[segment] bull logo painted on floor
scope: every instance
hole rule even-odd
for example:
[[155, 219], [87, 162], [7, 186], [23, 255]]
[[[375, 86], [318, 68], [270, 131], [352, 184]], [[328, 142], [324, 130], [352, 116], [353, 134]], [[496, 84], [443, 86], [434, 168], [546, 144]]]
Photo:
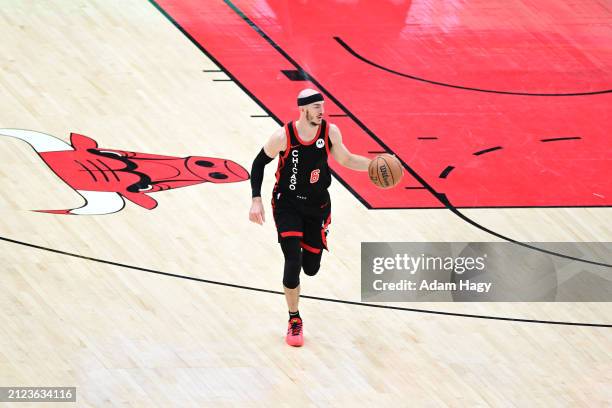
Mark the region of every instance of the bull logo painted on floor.
[[90, 215], [101, 215], [114, 213], [124, 209], [126, 199], [144, 208], [151, 210], [157, 206], [157, 201], [147, 194], [208, 182], [217, 183], [230, 183], [248, 180], [249, 174], [246, 169], [232, 160], [200, 156], [178, 157], [100, 148], [95, 140], [81, 134], [71, 133], [70, 138], [71, 144], [48, 134], [30, 130], [16, 129], [0, 129], [0, 136], [11, 137], [23, 140], [31, 146], [54, 173], [84, 198], [85, 204], [79, 208], [64, 210], [37, 210], [41, 212], [57, 214]]

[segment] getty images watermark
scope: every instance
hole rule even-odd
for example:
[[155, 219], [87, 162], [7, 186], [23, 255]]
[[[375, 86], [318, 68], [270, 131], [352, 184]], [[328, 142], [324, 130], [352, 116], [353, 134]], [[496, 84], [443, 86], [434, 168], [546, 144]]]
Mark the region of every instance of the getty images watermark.
[[612, 301], [612, 243], [529, 243], [542, 251], [507, 242], [410, 243], [378, 243], [362, 243], [361, 253], [362, 301], [420, 301]]
[[[486, 269], [485, 261], [487, 257], [486, 253], [479, 257], [454, 257], [426, 256], [422, 254], [415, 256], [405, 253], [397, 254], [393, 257], [374, 257], [372, 264], [372, 272], [379, 275], [389, 270], [402, 271], [413, 276], [418, 272], [435, 271], [442, 270], [455, 273], [460, 275], [467, 271], [482, 271]], [[492, 287], [492, 282], [475, 282], [468, 279], [461, 279], [457, 282], [446, 282], [435, 279], [429, 280], [425, 278], [419, 282], [406, 279], [386, 283], [383, 279], [375, 279], [372, 286], [376, 290], [404, 290], [413, 291], [417, 290], [436, 291], [460, 290], [465, 291], [488, 292]]]

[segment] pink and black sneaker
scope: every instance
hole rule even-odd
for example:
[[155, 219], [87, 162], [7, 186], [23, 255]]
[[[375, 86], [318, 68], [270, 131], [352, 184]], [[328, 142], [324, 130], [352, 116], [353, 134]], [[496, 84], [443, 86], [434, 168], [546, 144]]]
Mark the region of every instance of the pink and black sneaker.
[[286, 343], [291, 346], [298, 347], [302, 346], [304, 342], [303, 335], [302, 319], [298, 317], [294, 317], [289, 320], [287, 333], [286, 338]]

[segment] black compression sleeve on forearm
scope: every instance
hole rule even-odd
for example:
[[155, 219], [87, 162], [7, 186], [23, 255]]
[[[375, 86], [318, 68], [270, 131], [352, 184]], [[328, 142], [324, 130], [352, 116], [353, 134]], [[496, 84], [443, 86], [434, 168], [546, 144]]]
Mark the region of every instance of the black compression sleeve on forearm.
[[254, 160], [252, 165], [250, 183], [251, 181], [252, 197], [261, 197], [261, 188], [263, 180], [265, 166], [273, 160], [273, 158], [270, 158], [265, 152], [263, 148], [261, 150]]

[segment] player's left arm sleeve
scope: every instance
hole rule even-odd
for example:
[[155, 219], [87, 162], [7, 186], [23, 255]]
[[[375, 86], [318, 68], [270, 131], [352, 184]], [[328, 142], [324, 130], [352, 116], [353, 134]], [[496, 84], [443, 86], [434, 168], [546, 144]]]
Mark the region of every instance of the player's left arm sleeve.
[[350, 169], [360, 171], [367, 171], [371, 160], [363, 156], [351, 153], [342, 142], [342, 136], [338, 128], [334, 125], [330, 125], [329, 133], [329, 137], [332, 144], [331, 153], [335, 160], [341, 165]]

